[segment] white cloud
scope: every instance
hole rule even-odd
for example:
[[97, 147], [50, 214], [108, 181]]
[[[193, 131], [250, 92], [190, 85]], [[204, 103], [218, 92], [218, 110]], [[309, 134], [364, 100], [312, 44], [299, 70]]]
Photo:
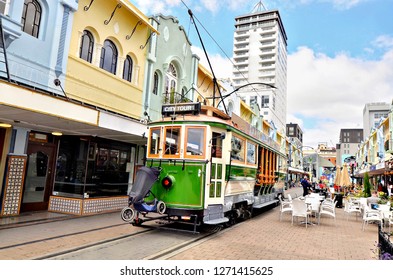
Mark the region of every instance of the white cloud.
[[393, 37], [386, 35], [380, 35], [382, 36], [378, 36], [372, 43], [375, 47], [382, 48], [393, 48]]
[[[392, 103], [393, 91], [393, 50], [388, 51], [380, 60], [365, 60], [351, 57], [347, 54], [343, 53], [330, 57], [322, 53], [315, 53], [311, 48], [301, 47], [295, 53], [288, 55], [287, 122], [298, 123], [304, 132], [304, 145], [317, 147], [318, 143], [325, 143], [334, 147], [339, 141], [340, 128], [363, 128], [363, 109], [366, 103], [379, 102]], [[232, 63], [226, 58], [218, 54], [209, 54], [209, 58], [217, 79], [230, 77], [232, 72]], [[208, 69], [210, 69], [202, 49], [193, 46], [192, 51], [200, 57], [200, 63]]]
[[[222, 56], [219, 54], [209, 54], [208, 53], [210, 62], [213, 68], [214, 73], [217, 79], [223, 79], [230, 78], [232, 74], [232, 63], [227, 58]], [[199, 59], [200, 57], [200, 62], [204, 67], [210, 71], [209, 63], [208, 62], [205, 54], [202, 49], [198, 47], [192, 46], [192, 50], [194, 54], [198, 55]]]
[[166, 15], [170, 15], [171, 13], [171, 9], [180, 5], [183, 5], [180, 0], [133, 0], [135, 1], [130, 1], [132, 2], [144, 13], [148, 15], [149, 14], [156, 14], [161, 13]]
[[380, 60], [370, 61], [352, 58], [345, 54], [340, 54], [334, 57], [329, 57], [323, 54], [319, 54], [308, 48], [298, 48], [297, 52], [288, 56], [288, 88], [287, 92], [288, 116], [287, 122], [296, 122], [299, 118], [303, 120], [303, 128], [305, 145], [310, 145], [316, 147], [319, 142], [338, 143], [340, 128], [363, 128], [362, 112], [365, 104], [373, 102], [391, 102], [393, 94], [393, 70], [391, 66], [393, 62], [393, 50], [386, 53]]
[[332, 2], [333, 6], [338, 9], [343, 10], [349, 9], [363, 2], [368, 1], [366, 0], [327, 0], [327, 2]]
[[[240, 9], [248, 6], [253, 7], [255, 0], [234, 1], [232, 0], [201, 0], [195, 1], [187, 0], [183, 0], [187, 7], [191, 9], [199, 12], [208, 11], [215, 15], [221, 11], [221, 10], [228, 9], [232, 11], [236, 11]], [[146, 14], [156, 14], [161, 13], [166, 15], [170, 15], [172, 11], [172, 8], [179, 7], [181, 6], [185, 8], [186, 7], [181, 0], [134, 0], [130, 2], [132, 2], [143, 12]]]

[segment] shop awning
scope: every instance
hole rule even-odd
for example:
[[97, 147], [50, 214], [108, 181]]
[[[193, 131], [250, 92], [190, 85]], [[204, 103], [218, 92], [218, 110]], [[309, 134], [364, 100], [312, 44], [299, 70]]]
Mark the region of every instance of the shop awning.
[[334, 167], [334, 164], [330, 161], [320, 156], [318, 156], [318, 163], [319, 167]]
[[309, 173], [303, 170], [291, 167], [288, 168], [288, 173], [303, 174], [307, 174]]

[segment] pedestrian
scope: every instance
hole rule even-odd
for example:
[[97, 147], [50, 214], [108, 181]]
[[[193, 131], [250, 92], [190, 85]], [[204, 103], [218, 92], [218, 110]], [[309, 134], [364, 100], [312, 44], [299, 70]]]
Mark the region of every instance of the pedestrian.
[[389, 198], [391, 195], [392, 197], [393, 186], [393, 182], [391, 181], [389, 181], [387, 188]]
[[305, 177], [300, 181], [302, 182], [300, 182], [303, 188], [303, 196], [307, 196], [309, 194], [311, 186], [310, 182], [308, 180], [307, 176], [303, 176]]

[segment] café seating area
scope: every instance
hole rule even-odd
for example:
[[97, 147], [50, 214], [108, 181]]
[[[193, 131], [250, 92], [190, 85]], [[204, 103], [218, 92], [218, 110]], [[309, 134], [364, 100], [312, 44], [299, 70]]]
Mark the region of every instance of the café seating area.
[[[310, 193], [309, 195], [296, 197], [292, 199], [291, 195], [287, 195], [287, 200], [280, 196], [280, 221], [283, 221], [283, 215], [291, 215], [291, 225], [305, 225], [306, 229], [310, 225], [314, 226], [323, 224], [336, 225], [336, 220], [337, 216], [336, 210], [338, 202], [333, 198], [327, 197], [318, 193]], [[370, 224], [377, 224], [381, 226], [381, 229], [391, 233], [393, 222], [393, 212], [391, 209], [390, 203], [384, 204], [371, 205], [367, 202], [367, 198], [357, 198], [348, 196], [343, 199], [344, 208], [343, 209], [344, 217], [348, 220], [353, 219], [356, 221], [361, 221], [360, 227], [363, 232]], [[331, 218], [331, 222], [327, 220]]]

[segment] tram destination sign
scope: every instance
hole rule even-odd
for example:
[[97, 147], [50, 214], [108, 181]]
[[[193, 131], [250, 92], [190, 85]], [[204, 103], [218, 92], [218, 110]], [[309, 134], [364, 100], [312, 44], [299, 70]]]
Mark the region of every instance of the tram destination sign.
[[201, 104], [199, 103], [181, 103], [177, 104], [172, 104], [162, 105], [162, 115], [165, 116], [169, 116], [179, 114], [183, 114], [183, 115], [187, 114], [191, 114], [196, 115], [200, 113], [201, 108]]

